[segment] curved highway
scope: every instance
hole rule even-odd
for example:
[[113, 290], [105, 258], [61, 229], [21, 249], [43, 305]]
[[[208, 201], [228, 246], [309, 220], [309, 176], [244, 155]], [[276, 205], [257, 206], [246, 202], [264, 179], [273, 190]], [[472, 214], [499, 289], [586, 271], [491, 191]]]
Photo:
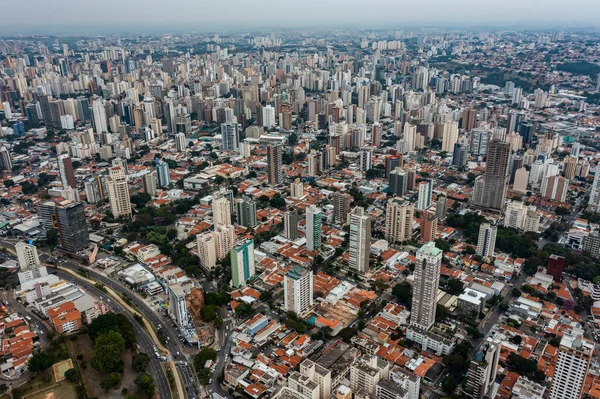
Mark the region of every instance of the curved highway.
[[[110, 301], [108, 306], [116, 312], [125, 315], [132, 324], [137, 337], [138, 345], [151, 359], [149, 370], [154, 379], [157, 390], [160, 398], [172, 398], [171, 390], [165, 372], [159, 359], [154, 356], [154, 346], [152, 341], [131, 314], [114, 301]], [[95, 287], [90, 285], [74, 276], [68, 273], [53, 269], [57, 276], [64, 280], [68, 281], [81, 287], [82, 290], [88, 292], [92, 295], [99, 298], [105, 298], [107, 294]]]

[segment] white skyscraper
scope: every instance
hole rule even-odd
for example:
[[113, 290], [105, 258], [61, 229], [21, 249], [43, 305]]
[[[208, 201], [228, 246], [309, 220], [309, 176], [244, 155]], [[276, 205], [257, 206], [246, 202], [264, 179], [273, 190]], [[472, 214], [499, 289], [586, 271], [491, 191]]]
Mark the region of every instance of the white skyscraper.
[[303, 184], [299, 178], [297, 178], [291, 183], [290, 188], [290, 197], [298, 199], [303, 197], [304, 195], [304, 189]]
[[361, 274], [365, 274], [369, 268], [369, 260], [371, 244], [371, 218], [367, 215], [366, 215], [363, 207], [355, 207], [350, 213], [350, 225], [349, 232], [350, 236], [349, 243], [349, 268], [352, 270]]
[[213, 222], [215, 225], [220, 224], [231, 225], [231, 205], [229, 200], [223, 197], [213, 200], [212, 205], [213, 218]]
[[306, 248], [310, 251], [314, 251], [318, 249], [321, 245], [321, 225], [322, 213], [321, 209], [316, 207], [315, 205], [310, 205], [306, 210], [306, 225], [305, 223]]
[[421, 329], [428, 330], [435, 323], [436, 301], [439, 282], [440, 270], [443, 253], [440, 249], [436, 248], [434, 242], [428, 242], [417, 251], [416, 258], [417, 258], [414, 275], [415, 274], [413, 291], [411, 317], [411, 326]]
[[263, 117], [263, 126], [266, 128], [270, 128], [275, 126], [275, 110], [271, 105], [267, 105], [262, 109]]
[[424, 180], [419, 183], [417, 209], [422, 210], [428, 209], [432, 202], [433, 186], [433, 182], [429, 180]]
[[588, 204], [593, 212], [600, 212], [600, 170], [595, 173], [594, 179], [592, 184], [590, 198]]
[[130, 218], [132, 216], [132, 212], [129, 192], [127, 180], [124, 170], [121, 166], [114, 166], [109, 169], [109, 175], [106, 182], [111, 210], [114, 218], [118, 218], [122, 216]]
[[92, 115], [94, 124], [95, 132], [99, 135], [103, 132], [108, 132], [106, 113], [103, 101], [101, 100], [95, 100], [92, 105]]
[[588, 372], [589, 366], [594, 349], [594, 344], [583, 337], [583, 331], [574, 329], [571, 333], [565, 333], [560, 343], [558, 353], [558, 359], [555, 366], [554, 375], [550, 391], [549, 399], [581, 399], [585, 378]]
[[298, 266], [295, 266], [284, 275], [284, 307], [286, 311], [291, 311], [297, 314], [301, 314], [308, 308], [313, 305], [313, 275], [312, 271]]
[[490, 257], [493, 255], [496, 241], [497, 226], [488, 223], [484, 223], [480, 225], [480, 227], [477, 247], [476, 251], [477, 255], [484, 257]]
[[180, 152], [184, 151], [186, 147], [185, 138], [185, 134], [183, 133], [177, 133], [175, 136], [175, 141], [176, 151]]
[[188, 327], [191, 322], [191, 318], [189, 312], [188, 314], [185, 298], [185, 293], [182, 288], [180, 284], [173, 284], [169, 286], [169, 312], [171, 316], [175, 322], [179, 327]]
[[442, 146], [442, 151], [448, 152], [452, 152], [454, 148], [454, 144], [458, 142], [458, 122], [454, 121], [444, 123], [443, 129]]
[[19, 281], [21, 285], [26, 282], [49, 275], [48, 274], [45, 266], [41, 266], [36, 247], [32, 245], [22, 242], [15, 244], [15, 248], [19, 262], [20, 269], [18, 273]]

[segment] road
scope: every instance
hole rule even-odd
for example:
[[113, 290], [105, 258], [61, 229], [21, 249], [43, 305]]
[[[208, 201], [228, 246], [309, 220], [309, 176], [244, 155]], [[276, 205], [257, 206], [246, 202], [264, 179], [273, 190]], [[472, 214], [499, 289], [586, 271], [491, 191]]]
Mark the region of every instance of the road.
[[[185, 347], [182, 343], [178, 332], [175, 328], [172, 320], [167, 317], [161, 316], [150, 307], [146, 301], [125, 285], [91, 268], [85, 267], [86, 271], [88, 271], [90, 278], [103, 284], [119, 294], [126, 294], [135, 307], [139, 309], [150, 323], [164, 334], [166, 341], [165, 345], [169, 351], [183, 380], [182, 381], [187, 392], [188, 397], [193, 398], [197, 398], [197, 389], [194, 387], [195, 379], [192, 368], [184, 363], [191, 363], [190, 354], [196, 353], [193, 349]], [[228, 346], [226, 351], [219, 351], [219, 356], [214, 374], [215, 377], [220, 375], [224, 365], [224, 359], [229, 350]], [[83, 266], [68, 259], [61, 260], [60, 266], [76, 272]], [[220, 396], [229, 397], [231, 396], [221, 388], [217, 381], [214, 377], [210, 388], [213, 392], [217, 392]], [[232, 328], [231, 321], [224, 320], [223, 326], [220, 332], [225, 331], [226, 326], [230, 329], [227, 337], [221, 336], [221, 342], [227, 341], [227, 345], [229, 345], [229, 337]], [[48, 255], [44, 253], [39, 256], [41, 260], [47, 259]]]
[[[155, 381], [156, 387], [160, 398], [172, 398], [171, 390], [164, 370], [163, 370], [161, 361], [154, 356], [154, 345], [151, 339], [129, 312], [128, 312], [114, 301], [110, 301], [109, 306], [117, 313], [125, 315], [134, 327], [138, 343], [142, 351], [150, 356], [151, 360], [149, 370]], [[55, 270], [56, 275], [62, 279], [80, 286], [82, 290], [89, 292], [93, 296], [104, 299], [107, 294], [95, 287], [88, 284], [82, 280], [70, 274], [57, 270]]]

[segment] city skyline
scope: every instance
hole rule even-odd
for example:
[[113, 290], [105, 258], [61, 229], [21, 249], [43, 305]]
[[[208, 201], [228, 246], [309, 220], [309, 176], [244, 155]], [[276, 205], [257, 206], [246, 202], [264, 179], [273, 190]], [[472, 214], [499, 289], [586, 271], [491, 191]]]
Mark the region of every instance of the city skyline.
[[[11, 4], [11, 15], [25, 17], [4, 21], [0, 31], [0, 35], [43, 34], [106, 34], [130, 32], [135, 33], [181, 33], [219, 31], [230, 31], [239, 29], [322, 28], [396, 29], [426, 27], [452, 27], [484, 29], [507, 27], [536, 28], [545, 26], [561, 28], [586, 25], [598, 26], [599, 4], [591, 0], [575, 0], [566, 9], [559, 0], [544, 1], [544, 7], [539, 7], [537, 2], [511, 0], [504, 2], [483, 4], [474, 0], [463, 0], [460, 5], [437, 0], [429, 4], [427, 16], [423, 15], [420, 3], [386, 1], [380, 4], [381, 12], [365, 20], [364, 8], [358, 3], [348, 5], [339, 1], [330, 2], [325, 4], [312, 0], [303, 3], [302, 7], [297, 7], [272, 0], [262, 1], [260, 8], [253, 3], [238, 1], [213, 4], [209, 1], [191, 2], [184, 0], [177, 0], [166, 3], [140, 2], [123, 3], [112, 0], [100, 3], [89, 3], [82, 7], [72, 7], [64, 0], [50, 2], [36, 1]], [[220, 22], [215, 21], [214, 15], [228, 16]], [[107, 13], [110, 8], [120, 11], [111, 15]], [[293, 21], [283, 19], [288, 14], [294, 16]], [[320, 11], [316, 16], [313, 11], [316, 6]], [[48, 21], [47, 15], [53, 15], [52, 23]], [[149, 28], [148, 23], [161, 23]], [[135, 20], [130, 19], [133, 12], [136, 16]], [[335, 22], [331, 21], [331, 15], [335, 15]], [[249, 20], [246, 15], [252, 15], [253, 19]], [[59, 7], [62, 13], [55, 13]], [[327, 22], [327, 27], [320, 25]], [[171, 15], [173, 19], [164, 18]]]

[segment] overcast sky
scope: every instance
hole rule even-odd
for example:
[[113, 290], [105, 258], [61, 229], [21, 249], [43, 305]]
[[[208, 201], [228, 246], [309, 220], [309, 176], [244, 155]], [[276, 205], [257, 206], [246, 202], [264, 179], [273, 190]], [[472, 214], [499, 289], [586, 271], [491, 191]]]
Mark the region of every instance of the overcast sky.
[[0, 34], [21, 34], [49, 32], [90, 33], [110, 33], [116, 30], [150, 32], [176, 30], [224, 30], [230, 28], [291, 27], [315, 26], [332, 27], [354, 26], [359, 28], [455, 25], [472, 26], [499, 25], [529, 25], [554, 27], [561, 26], [581, 26], [600, 25], [600, 0], [396, 0], [359, 1], [355, 0], [111, 0], [0, 0], [0, 9], [5, 16], [0, 24]]

